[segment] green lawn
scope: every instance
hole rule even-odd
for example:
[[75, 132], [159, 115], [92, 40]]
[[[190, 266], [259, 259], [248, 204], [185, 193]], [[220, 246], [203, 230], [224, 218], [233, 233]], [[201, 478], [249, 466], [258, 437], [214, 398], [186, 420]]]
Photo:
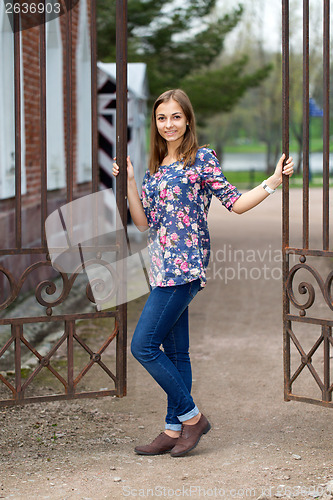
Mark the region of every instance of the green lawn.
[[254, 143], [242, 144], [234, 144], [225, 145], [223, 148], [224, 153], [236, 153], [240, 154], [245, 153], [243, 154], [252, 153], [265, 153], [266, 149], [266, 145], [263, 143], [258, 143], [252, 142]]
[[[222, 150], [226, 153], [250, 153], [266, 153], [266, 144], [257, 142], [252, 142], [247, 144], [226, 144]], [[312, 152], [323, 152], [323, 143], [322, 138], [312, 138], [310, 146]], [[297, 152], [299, 148], [298, 144], [295, 141], [291, 141], [289, 145], [289, 152]], [[333, 152], [333, 143], [331, 140], [330, 148], [330, 152]], [[282, 152], [282, 146], [281, 149]]]
[[[251, 173], [248, 171], [232, 171], [224, 170], [225, 175], [230, 183], [242, 189], [246, 189], [254, 187], [260, 183], [267, 178], [267, 173], [259, 171], [255, 171]], [[290, 188], [297, 187], [302, 187], [303, 183], [302, 175], [298, 175], [294, 174], [292, 177], [289, 184]], [[312, 179], [310, 183], [310, 187], [323, 187], [323, 182], [321, 175], [313, 175]], [[333, 187], [333, 176], [330, 179], [330, 186]]]

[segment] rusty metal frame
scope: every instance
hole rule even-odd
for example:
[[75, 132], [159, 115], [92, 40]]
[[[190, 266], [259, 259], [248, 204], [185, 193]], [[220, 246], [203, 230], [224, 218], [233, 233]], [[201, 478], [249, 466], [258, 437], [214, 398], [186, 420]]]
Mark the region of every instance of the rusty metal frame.
[[[60, 272], [63, 288], [59, 297], [52, 300], [52, 296], [56, 291], [56, 285], [51, 281], [43, 281], [36, 286], [35, 295], [37, 302], [45, 307], [45, 315], [19, 318], [0, 317], [0, 325], [11, 325], [11, 336], [4, 346], [0, 344], [0, 359], [13, 343], [15, 356], [15, 378], [13, 382], [0, 373], [0, 383], [5, 384], [12, 394], [12, 399], [0, 400], [0, 406], [20, 405], [35, 402], [113, 395], [123, 397], [126, 393], [126, 355], [127, 333], [127, 312], [126, 301], [112, 311], [99, 311], [87, 313], [67, 314], [58, 315], [54, 313], [52, 308], [64, 302], [71, 290], [76, 279], [78, 270], [69, 277]], [[47, 215], [47, 165], [46, 142], [46, 69], [45, 22], [39, 28], [40, 62], [40, 122], [41, 182], [41, 220], [40, 247], [26, 248], [22, 246], [21, 146], [21, 97], [20, 78], [20, 14], [14, 14], [14, 33], [15, 141], [15, 179], [16, 243], [15, 248], [0, 249], [0, 255], [19, 255], [40, 254], [45, 255], [45, 259], [30, 265], [17, 281], [9, 270], [0, 265], [0, 272], [9, 280], [10, 294], [0, 306], [0, 310], [4, 310], [17, 299], [23, 284], [32, 271], [43, 266], [51, 266], [46, 243], [45, 222]], [[118, 261], [123, 262], [126, 255], [127, 197], [126, 161], [127, 151], [127, 0], [117, 0], [116, 17], [117, 29], [116, 33], [117, 99], [117, 157], [121, 170], [117, 183], [116, 198], [121, 220], [117, 221], [118, 227], [125, 228], [122, 238], [118, 236], [114, 250], [118, 251]], [[69, 8], [65, 10], [66, 68], [66, 175], [67, 185], [66, 194], [67, 202], [72, 202], [74, 194], [73, 133], [72, 119], [73, 109], [72, 80], [73, 76], [72, 67], [73, 48], [72, 43], [72, 13], [70, 2], [66, 2]], [[92, 192], [98, 191], [99, 176], [98, 169], [97, 92], [97, 63], [96, 2], [92, 0], [90, 4], [91, 34], [91, 61], [92, 153]], [[54, 345], [47, 355], [43, 356], [33, 347], [25, 337], [23, 328], [26, 323], [44, 323], [46, 322], [61, 322], [64, 326], [64, 333]], [[97, 351], [93, 352], [87, 344], [76, 332], [75, 322], [80, 319], [94, 319], [96, 318], [114, 318], [115, 326]], [[64, 390], [63, 394], [59, 394], [31, 397], [26, 397], [25, 392], [35, 377], [43, 368], [49, 370], [62, 385]], [[98, 364], [110, 378], [115, 388], [106, 390], [79, 392], [77, 385], [94, 364]], [[21, 348], [23, 343], [38, 360], [38, 365], [24, 382], [21, 376]], [[67, 380], [52, 366], [52, 358], [59, 348], [67, 341]], [[79, 346], [90, 356], [90, 360], [78, 375], [74, 378], [74, 344]], [[103, 353], [112, 341], [116, 341], [116, 374], [112, 372], [103, 361]], [[96, 262], [103, 264], [102, 252], [96, 255]], [[87, 299], [93, 302], [91, 291], [87, 286]], [[50, 296], [50, 300], [46, 300], [42, 296], [42, 290]], [[116, 291], [124, 297], [125, 291], [120, 289]], [[125, 268], [117, 268], [118, 272], [125, 273]]]
[[[329, 223], [329, 112], [330, 54], [329, 50], [330, 38], [330, 0], [323, 0], [323, 93], [324, 97], [323, 110], [323, 212], [322, 219], [322, 249], [309, 249], [309, 22], [309, 0], [303, 0], [303, 212], [302, 231], [303, 237], [302, 248], [292, 248], [289, 243], [289, 180], [285, 176], [283, 180], [283, 207], [282, 211], [283, 223], [282, 229], [283, 273], [283, 322], [284, 334], [283, 338], [284, 364], [284, 397], [286, 401], [295, 400], [333, 408], [332, 396], [333, 386], [331, 382], [330, 361], [333, 345], [332, 331], [333, 323], [331, 312], [333, 308], [332, 290], [333, 269], [324, 280], [318, 270], [307, 263], [307, 257], [316, 257], [324, 259], [333, 259], [333, 250], [330, 246]], [[282, 57], [283, 103], [282, 113], [283, 151], [289, 156], [289, 0], [282, 0]], [[294, 293], [294, 279], [300, 269], [307, 271], [316, 280], [327, 308], [327, 316], [319, 318], [307, 316], [308, 309], [314, 304], [316, 297], [313, 285], [309, 282], [301, 282], [298, 286], [298, 292], [306, 296], [304, 301], [297, 300]], [[319, 397], [315, 398], [293, 393], [293, 385], [304, 369], [308, 369], [319, 388]], [[312, 325], [314, 330], [321, 326], [321, 335], [314, 334], [313, 345], [308, 352], [304, 350], [293, 329], [293, 323]], [[313, 364], [312, 357], [322, 347], [323, 372], [320, 376]], [[299, 353], [299, 365], [293, 374], [291, 364], [291, 349]], [[299, 255], [299, 263], [290, 267], [290, 255]], [[299, 311], [299, 316], [291, 313], [291, 305]]]

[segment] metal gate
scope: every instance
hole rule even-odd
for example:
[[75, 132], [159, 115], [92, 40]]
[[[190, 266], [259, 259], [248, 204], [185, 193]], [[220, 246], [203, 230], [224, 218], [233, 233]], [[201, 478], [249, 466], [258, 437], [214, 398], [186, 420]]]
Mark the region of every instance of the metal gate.
[[[293, 201], [293, 190], [289, 190], [289, 180], [284, 177], [283, 186], [283, 310], [284, 334], [284, 396], [286, 401], [295, 400], [329, 407], [333, 407], [332, 397], [333, 385], [331, 378], [333, 341], [332, 336], [333, 318], [332, 314], [333, 306], [332, 292], [333, 270], [333, 252], [329, 229], [330, 207], [329, 203], [330, 153], [330, 115], [329, 111], [330, 69], [330, 0], [323, 0], [323, 169], [322, 212], [315, 220], [311, 220], [311, 193], [309, 189], [310, 167], [310, 155], [309, 102], [310, 48], [309, 29], [310, 23], [309, 0], [303, 0], [303, 172], [301, 242], [297, 245], [290, 245], [291, 236], [295, 241], [296, 226], [290, 227], [291, 216], [295, 210], [295, 201]], [[290, 67], [289, 62], [289, 0], [282, 0], [283, 38], [283, 151], [289, 156], [289, 121], [290, 117], [289, 100]], [[310, 245], [311, 237], [310, 229], [321, 227], [321, 239]]]
[[[92, 312], [57, 313], [57, 306], [65, 304], [77, 277], [76, 273], [70, 276], [60, 272], [62, 287], [60, 295], [55, 294], [57, 286], [49, 279], [36, 283], [34, 298], [44, 309], [41, 314], [31, 316], [26, 314], [15, 317], [5, 314], [0, 317], [0, 325], [10, 325], [11, 333], [5, 340], [0, 338], [0, 384], [8, 397], [1, 397], [0, 406], [23, 404], [33, 402], [112, 395], [122, 396], [126, 395], [126, 346], [127, 316], [126, 301], [111, 310], [99, 311], [92, 306]], [[15, 247], [0, 249], [0, 256], [16, 256], [21, 259], [35, 254], [41, 259], [28, 266], [17, 279], [10, 270], [0, 265], [0, 274], [6, 278], [9, 292], [0, 305], [0, 310], [7, 311], [18, 300], [23, 285], [33, 272], [42, 268], [53, 270], [48, 251], [45, 230], [45, 221], [48, 214], [47, 199], [46, 108], [46, 69], [45, 10], [40, 19], [38, 31], [39, 43], [39, 63], [40, 79], [39, 83], [40, 115], [39, 124], [41, 165], [40, 172], [41, 191], [40, 196], [40, 245], [33, 248], [24, 246], [22, 238], [22, 204], [24, 200], [22, 193], [21, 152], [21, 94], [24, 90], [21, 84], [21, 41], [20, 34], [21, 12], [14, 12], [14, 72], [15, 104]], [[126, 229], [127, 206], [126, 199], [127, 101], [127, 8], [125, 0], [117, 0], [117, 160], [122, 170], [117, 181], [117, 202], [121, 226]], [[81, 0], [67, 0], [62, 3], [65, 34], [65, 107], [66, 199], [68, 204], [79, 194], [74, 192], [73, 138], [74, 134], [72, 123], [73, 113], [73, 56], [72, 17], [73, 9]], [[92, 173], [91, 192], [98, 191], [99, 176], [98, 171], [97, 88], [96, 5], [96, 1], [89, 1], [91, 75]], [[24, 328], [28, 324], [60, 324], [63, 332], [46, 353], [41, 353], [26, 337]], [[77, 328], [77, 321], [102, 319], [109, 318], [113, 325], [105, 334], [104, 338], [99, 338], [100, 344], [92, 349], [90, 339], [82, 337]], [[56, 395], [40, 388], [38, 395], [31, 394], [31, 385], [42, 370], [47, 371], [49, 376], [62, 388]], [[111, 384], [111, 388], [102, 386], [98, 377], [93, 378], [94, 389], [82, 387], [82, 380], [94, 366], [98, 368]], [[35, 359], [36, 365], [29, 374], [25, 374], [21, 365], [23, 349]], [[117, 261], [122, 261], [126, 244], [126, 235], [119, 236], [113, 249], [117, 254]], [[11, 350], [14, 364], [13, 372], [8, 375], [1, 370], [2, 361]], [[115, 367], [110, 368], [104, 354], [111, 343], [115, 344], [114, 356]], [[65, 366], [61, 370], [55, 361], [59, 349], [65, 350]], [[77, 371], [74, 358], [78, 349], [84, 353], [85, 361]], [[87, 285], [85, 300], [93, 302], [91, 290]], [[103, 255], [102, 250], [95, 255], [95, 262], [100, 264]], [[118, 272], [126, 272], [121, 267]]]

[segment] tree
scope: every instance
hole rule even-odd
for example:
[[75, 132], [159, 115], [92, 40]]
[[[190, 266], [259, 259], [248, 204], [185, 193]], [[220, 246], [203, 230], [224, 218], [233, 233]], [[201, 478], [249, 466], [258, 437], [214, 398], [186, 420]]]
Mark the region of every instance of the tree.
[[223, 156], [223, 144], [232, 143], [246, 141], [265, 144], [266, 164], [266, 171], [269, 175], [274, 168], [281, 151], [281, 53], [272, 54], [264, 52], [260, 53], [257, 45], [248, 45], [249, 61], [253, 67], [262, 64], [263, 60], [272, 67], [270, 74], [263, 81], [260, 87], [250, 89], [233, 109], [231, 113], [223, 113], [216, 116], [207, 130], [207, 137], [213, 137], [214, 147], [218, 153], [219, 158]]
[[[182, 6], [162, 0], [128, 0], [128, 55], [129, 61], [142, 61], [147, 63], [149, 84], [152, 101], [165, 89], [180, 87], [187, 91], [201, 122], [216, 113], [230, 110], [249, 87], [258, 86], [270, 71], [270, 65], [265, 65], [256, 71], [246, 72], [247, 58], [242, 55], [226, 67], [217, 60], [223, 50], [225, 38], [239, 22], [243, 13], [243, 8], [240, 4], [229, 13], [218, 16], [215, 9], [217, 0], [185, 0]], [[99, 58], [105, 60], [115, 60], [115, 0], [99, 0], [98, 5], [98, 48]]]
[[242, 56], [231, 63], [218, 68], [207, 71], [203, 71], [192, 73], [183, 80], [182, 87], [189, 95], [191, 99], [195, 104], [196, 113], [199, 118], [199, 123], [204, 121], [219, 111], [228, 112], [235, 106], [248, 89], [258, 86], [268, 75], [271, 69], [271, 65], [264, 66], [249, 74], [244, 74], [244, 69], [248, 61], [248, 57]]
[[251, 142], [264, 144], [266, 157], [266, 171], [268, 175], [272, 172], [281, 153], [281, 100], [282, 96], [281, 75], [281, 53], [280, 49], [281, 43], [275, 48], [278, 41], [274, 36], [274, 41], [268, 40], [265, 34], [265, 21], [264, 10], [271, 7], [264, 0], [248, 0], [246, 4], [247, 8], [239, 29], [237, 50], [240, 54], [246, 50], [251, 67], [257, 71], [270, 65], [272, 69], [267, 78], [263, 78], [262, 84], [246, 93], [239, 103], [233, 110], [232, 114], [224, 115], [214, 120], [215, 126], [215, 145], [243, 138]]
[[[303, 56], [301, 40], [302, 28], [303, 20], [299, 12], [297, 18], [294, 14], [293, 26], [297, 21], [296, 28], [294, 27], [290, 36], [290, 127], [293, 137], [296, 141], [298, 146], [296, 172], [300, 174], [303, 161], [303, 90]], [[323, 76], [322, 55], [323, 33], [322, 25], [323, 21], [322, 17], [323, 13], [319, 0], [316, 0], [310, 7], [309, 46], [310, 53], [309, 56], [309, 94], [316, 99], [321, 108], [323, 105]], [[291, 5], [292, 10], [297, 4], [297, 0], [294, 0]], [[311, 129], [310, 131], [310, 146], [311, 144]]]

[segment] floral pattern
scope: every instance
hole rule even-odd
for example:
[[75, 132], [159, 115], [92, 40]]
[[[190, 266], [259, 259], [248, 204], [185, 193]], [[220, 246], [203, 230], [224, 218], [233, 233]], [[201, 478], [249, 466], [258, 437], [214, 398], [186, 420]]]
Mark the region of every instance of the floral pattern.
[[152, 175], [146, 170], [142, 186], [142, 202], [149, 226], [148, 241], [150, 260], [150, 268], [149, 277], [151, 286], [170, 286], [182, 284], [200, 278], [202, 288], [206, 283], [206, 269], [208, 265], [210, 252], [210, 241], [207, 220], [208, 213], [213, 193], [230, 212], [234, 203], [241, 195], [237, 188], [229, 183], [222, 172], [218, 160], [214, 151], [207, 148], [200, 148], [197, 153], [195, 161], [193, 165], [184, 169], [181, 160], [166, 166], [160, 166], [159, 170]]

